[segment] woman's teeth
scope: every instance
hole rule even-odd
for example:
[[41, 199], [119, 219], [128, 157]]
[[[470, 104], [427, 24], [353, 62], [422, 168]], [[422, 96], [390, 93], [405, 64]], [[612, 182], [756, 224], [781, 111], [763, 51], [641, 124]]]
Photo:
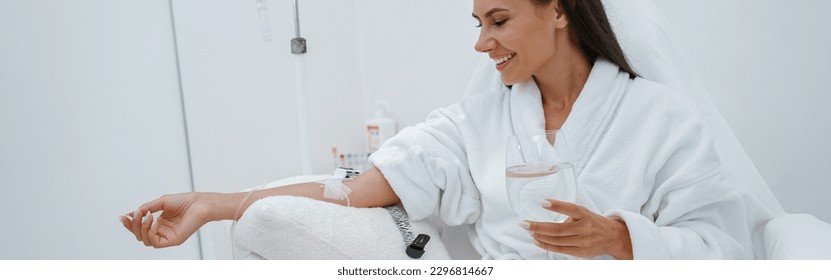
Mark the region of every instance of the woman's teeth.
[[512, 54], [499, 58], [494, 59], [495, 63], [498, 65], [504, 63], [513, 58], [515, 54]]

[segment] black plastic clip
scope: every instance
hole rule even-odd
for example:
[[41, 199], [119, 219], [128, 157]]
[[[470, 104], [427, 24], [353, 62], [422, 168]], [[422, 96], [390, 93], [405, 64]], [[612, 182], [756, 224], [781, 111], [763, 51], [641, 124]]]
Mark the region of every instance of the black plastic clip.
[[425, 253], [424, 249], [429, 241], [430, 240], [430, 236], [426, 234], [419, 234], [411, 244], [410, 244], [406, 250], [407, 255], [412, 258], [418, 259]]
[[344, 167], [337, 167], [337, 169], [335, 172], [335, 176], [338, 176], [339, 170], [343, 170], [345, 173], [345, 179], [351, 179], [357, 177], [361, 174], [361, 171], [356, 170], [352, 168]]

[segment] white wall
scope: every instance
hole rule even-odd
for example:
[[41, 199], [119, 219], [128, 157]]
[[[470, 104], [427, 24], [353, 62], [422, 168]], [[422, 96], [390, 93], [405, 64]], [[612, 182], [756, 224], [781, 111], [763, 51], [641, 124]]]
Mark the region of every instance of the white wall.
[[831, 35], [828, 30], [831, 25], [831, 1], [817, 0], [791, 1], [784, 5], [782, 1], [768, 0], [710, 0], [688, 1], [654, 0], [665, 12], [677, 44], [695, 69], [732, 129], [786, 211], [810, 213], [826, 221], [831, 221], [831, 208], [827, 203], [831, 195], [831, 145], [831, 111], [826, 108], [831, 102]]
[[390, 103], [393, 117], [398, 121], [399, 129], [424, 121], [428, 113], [435, 109], [448, 106], [459, 100], [480, 56], [473, 48], [478, 35], [477, 22], [471, 17], [472, 1], [467, 0], [457, 1], [435, 0], [414, 2], [405, 0], [356, 0], [357, 26], [359, 38], [360, 63], [364, 90], [368, 104], [368, 117], [375, 113], [370, 106], [374, 100], [384, 100]]
[[197, 242], [190, 241], [180, 247], [162, 250], [145, 249], [117, 220], [118, 216], [164, 192], [182, 192], [190, 190], [187, 154], [168, 0], [119, 1], [97, 0], [73, 1], [48, 1], [0, 0], [0, 214], [0, 259], [163, 259], [200, 258]]

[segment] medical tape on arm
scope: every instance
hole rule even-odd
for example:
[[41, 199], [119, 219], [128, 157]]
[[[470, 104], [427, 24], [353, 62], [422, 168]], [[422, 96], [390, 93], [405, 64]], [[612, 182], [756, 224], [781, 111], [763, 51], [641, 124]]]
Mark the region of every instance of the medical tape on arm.
[[351, 204], [348, 195], [352, 191], [347, 185], [343, 184], [344, 180], [350, 180], [347, 175], [347, 170], [341, 169], [340, 168], [335, 171], [333, 178], [325, 180], [321, 182], [321, 186], [324, 190], [323, 197], [325, 198], [342, 201], [342, 200], [346, 200], [348, 208]]

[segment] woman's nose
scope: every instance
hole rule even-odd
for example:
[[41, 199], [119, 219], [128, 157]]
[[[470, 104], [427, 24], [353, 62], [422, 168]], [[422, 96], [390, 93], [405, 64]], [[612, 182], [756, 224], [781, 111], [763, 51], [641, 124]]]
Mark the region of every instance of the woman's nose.
[[480, 33], [477, 41], [474, 47], [476, 51], [484, 53], [488, 52], [495, 48], [495, 42], [492, 37], [488, 35], [486, 31], [485, 31], [484, 28], [480, 29]]

